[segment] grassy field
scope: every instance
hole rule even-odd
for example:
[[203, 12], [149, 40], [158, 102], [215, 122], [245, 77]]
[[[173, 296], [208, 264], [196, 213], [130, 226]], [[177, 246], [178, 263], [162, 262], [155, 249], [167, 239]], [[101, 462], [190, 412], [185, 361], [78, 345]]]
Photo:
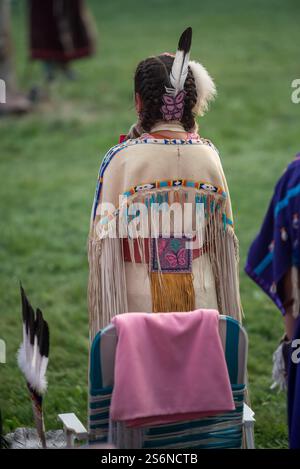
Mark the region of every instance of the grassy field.
[[[22, 377], [17, 368], [15, 357], [21, 337], [20, 304], [18, 286], [21, 279], [33, 304], [43, 309], [51, 329], [51, 358], [49, 368], [49, 389], [45, 403], [47, 428], [58, 428], [57, 412], [75, 411], [85, 422], [87, 399], [87, 365], [88, 335], [86, 297], [87, 271], [86, 244], [90, 211], [99, 163], [106, 150], [117, 142], [119, 134], [126, 131], [135, 118], [132, 102], [132, 77], [136, 63], [146, 56], [175, 48], [179, 33], [190, 24], [194, 30], [192, 55], [204, 63], [216, 80], [219, 96], [208, 115], [200, 121], [200, 134], [211, 139], [220, 150], [232, 197], [241, 255], [241, 286], [246, 325], [250, 339], [249, 366], [251, 401], [256, 414], [256, 446], [266, 448], [287, 447], [285, 396], [269, 390], [271, 382], [272, 353], [283, 330], [280, 314], [270, 302], [242, 272], [249, 245], [257, 231], [268, 203], [275, 181], [299, 148], [299, 120], [300, 106], [291, 103], [291, 80], [300, 77], [299, 58], [299, 23], [300, 5], [298, 0], [195, 0], [186, 2], [175, 0], [136, 0], [101, 2], [95, 0], [89, 2], [96, 20], [99, 34], [97, 54], [91, 59], [76, 63], [79, 80], [71, 83], [61, 79], [51, 87], [51, 101], [26, 117], [0, 120], [0, 196], [1, 224], [0, 247], [0, 337], [7, 342], [7, 365], [0, 365], [0, 397], [6, 432], [20, 426], [32, 426], [31, 409]], [[13, 18], [17, 66], [21, 84], [25, 89], [41, 81], [40, 64], [27, 62], [25, 15], [24, 3], [18, 0], [15, 4]]]

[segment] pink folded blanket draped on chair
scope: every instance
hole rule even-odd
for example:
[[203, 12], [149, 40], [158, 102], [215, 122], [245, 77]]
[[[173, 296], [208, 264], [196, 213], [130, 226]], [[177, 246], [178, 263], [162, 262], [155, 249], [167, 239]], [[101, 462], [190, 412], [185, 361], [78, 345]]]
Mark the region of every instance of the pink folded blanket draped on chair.
[[125, 422], [129, 426], [144, 426], [192, 419], [233, 410], [234, 406], [229, 376], [219, 333], [219, 313], [214, 310], [197, 310], [185, 313], [128, 313], [116, 316], [112, 321], [116, 328], [118, 339], [116, 352], [114, 384], [110, 412], [111, 421]]

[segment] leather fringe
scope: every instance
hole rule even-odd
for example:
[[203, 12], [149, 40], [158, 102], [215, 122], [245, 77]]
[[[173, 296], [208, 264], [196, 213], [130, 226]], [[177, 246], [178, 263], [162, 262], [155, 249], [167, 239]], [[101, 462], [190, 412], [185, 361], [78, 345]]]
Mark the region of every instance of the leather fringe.
[[193, 311], [195, 308], [195, 293], [193, 283], [193, 274], [189, 273], [164, 273], [150, 272], [150, 281], [152, 300], [152, 304], [153, 312], [184, 312]]

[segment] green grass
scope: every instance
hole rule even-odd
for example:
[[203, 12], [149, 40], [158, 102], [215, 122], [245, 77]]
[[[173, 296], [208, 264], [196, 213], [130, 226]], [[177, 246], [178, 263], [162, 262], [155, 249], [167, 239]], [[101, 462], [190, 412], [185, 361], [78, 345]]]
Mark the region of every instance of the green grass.
[[[86, 244], [90, 211], [98, 167], [105, 150], [117, 142], [119, 134], [126, 131], [135, 118], [132, 102], [132, 80], [135, 64], [146, 56], [175, 48], [180, 31], [192, 24], [194, 31], [192, 55], [204, 63], [216, 80], [219, 96], [208, 115], [200, 121], [200, 134], [213, 140], [220, 151], [231, 191], [241, 255], [241, 290], [250, 342], [249, 359], [249, 374], [252, 405], [256, 413], [256, 443], [258, 447], [287, 447], [285, 395], [270, 391], [272, 355], [283, 329], [280, 313], [242, 272], [247, 250], [259, 227], [275, 182], [289, 161], [299, 149], [299, 106], [291, 103], [291, 81], [299, 76], [299, 21], [300, 5], [297, 0], [195, 0], [191, 1], [167, 0], [129, 1], [114, 0], [110, 2], [90, 1], [99, 32], [97, 56], [75, 64], [80, 79], [72, 84], [61, 80], [51, 88], [52, 102], [21, 118], [0, 120], [0, 207], [1, 213], [0, 262], [0, 336], [7, 342], [7, 365], [0, 365], [0, 395], [5, 431], [32, 424], [31, 410], [23, 380], [14, 359], [21, 337], [20, 305], [18, 283], [21, 279], [32, 302], [43, 310], [51, 328], [51, 357], [49, 367], [49, 389], [45, 402], [47, 428], [57, 428], [57, 412], [73, 411], [86, 421], [88, 328], [86, 298], [87, 271]], [[42, 80], [38, 63], [27, 63], [24, 3], [15, 1], [13, 20], [18, 73], [22, 87], [26, 88]]]

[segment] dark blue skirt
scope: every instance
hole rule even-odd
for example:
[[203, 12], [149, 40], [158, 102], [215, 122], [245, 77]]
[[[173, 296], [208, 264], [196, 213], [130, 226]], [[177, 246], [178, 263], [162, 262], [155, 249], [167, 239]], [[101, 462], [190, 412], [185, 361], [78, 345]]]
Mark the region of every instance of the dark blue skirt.
[[[288, 414], [289, 436], [289, 445], [291, 449], [300, 449], [300, 361], [298, 364], [290, 360], [289, 370], [288, 377]], [[294, 339], [300, 339], [300, 318], [298, 318], [296, 326], [296, 331]], [[297, 356], [298, 360], [300, 360], [300, 349], [298, 344], [297, 347], [291, 349], [291, 354], [294, 352]], [[299, 350], [299, 353], [294, 351]]]

